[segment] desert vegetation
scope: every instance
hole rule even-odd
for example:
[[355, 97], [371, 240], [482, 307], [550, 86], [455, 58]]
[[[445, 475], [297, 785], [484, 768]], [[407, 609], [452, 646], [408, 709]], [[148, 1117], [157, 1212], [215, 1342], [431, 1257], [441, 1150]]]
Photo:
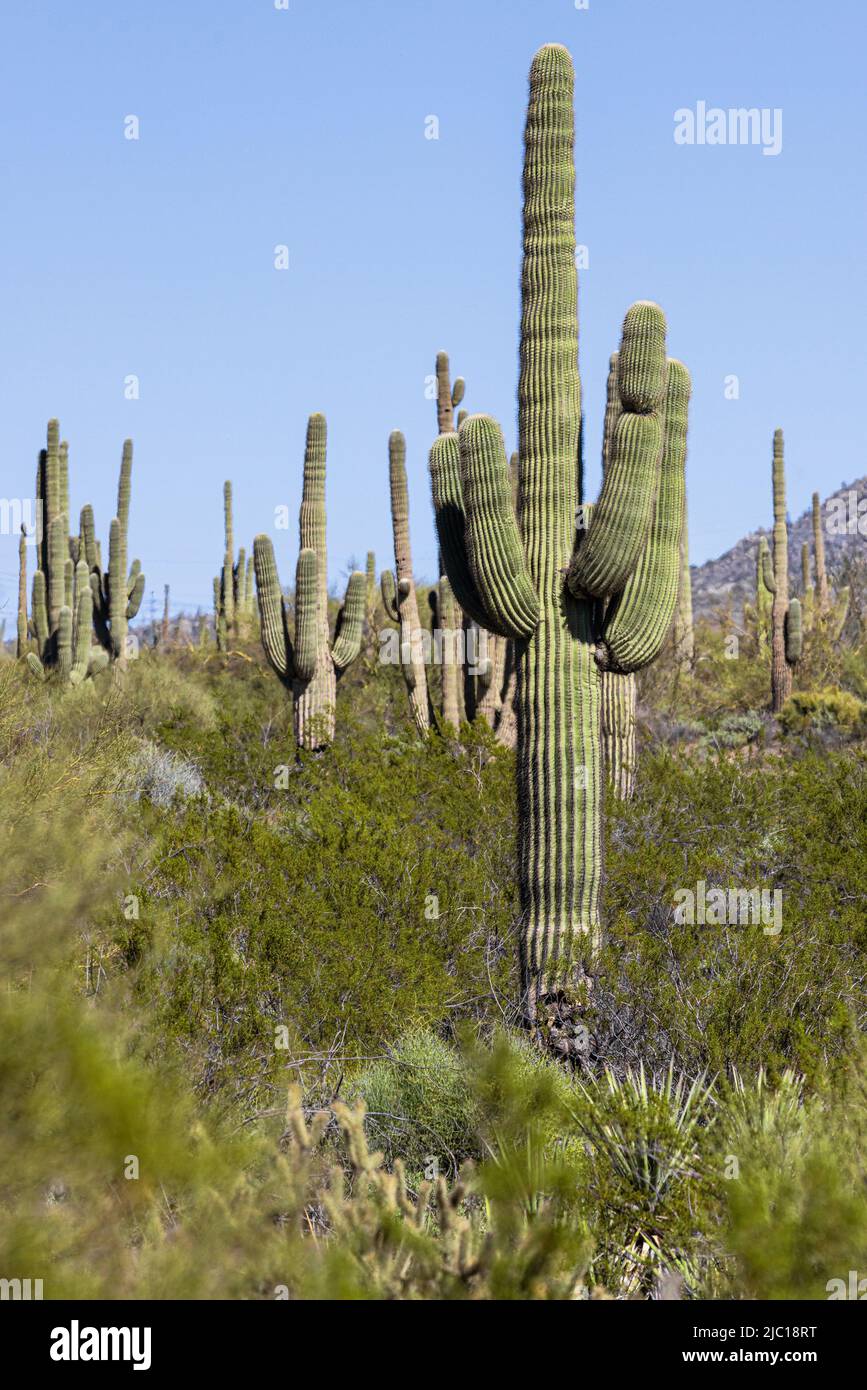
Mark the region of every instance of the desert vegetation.
[[[51, 419], [36, 478], [43, 527], [31, 576], [22, 533], [16, 637], [0, 660], [0, 806], [3, 816], [0, 1059], [6, 1120], [0, 1140], [0, 1270], [40, 1273], [49, 1298], [416, 1299], [823, 1299], [867, 1261], [867, 916], [859, 883], [867, 846], [867, 574], [858, 553], [829, 560], [819, 492], [797, 566], [790, 564], [783, 430], [768, 420], [768, 526], [750, 546], [751, 594], [704, 611], [694, 604], [687, 537], [689, 368], [670, 352], [664, 311], [649, 300], [628, 305], [609, 364], [599, 499], [585, 498], [575, 243], [573, 69], [567, 50], [550, 44], [533, 59], [525, 133], [522, 297], [517, 450], [491, 417], [459, 410], [468, 387], [437, 348], [429, 497], [409, 495], [403, 434], [382, 441], [395, 556], [379, 573], [373, 552], [337, 600], [327, 584], [327, 420], [311, 414], [296, 462], [303, 475], [297, 565], [288, 585], [266, 531], [235, 553], [232, 482], [224, 486], [225, 530], [212, 619], [185, 628], [171, 618], [135, 628], [146, 580], [128, 550], [133, 444], [125, 442], [105, 570], [90, 506], [70, 523], [68, 445]], [[440, 554], [433, 585], [413, 572], [409, 504], [430, 509]]]

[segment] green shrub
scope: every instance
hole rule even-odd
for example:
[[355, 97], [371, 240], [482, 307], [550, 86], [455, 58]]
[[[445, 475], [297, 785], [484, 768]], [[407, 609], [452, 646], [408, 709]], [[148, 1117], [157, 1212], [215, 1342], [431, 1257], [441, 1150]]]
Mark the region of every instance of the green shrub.
[[783, 728], [790, 733], [799, 733], [811, 728], [821, 730], [832, 728], [854, 735], [867, 734], [867, 703], [848, 692], [837, 688], [826, 688], [814, 690], [794, 692], [778, 717]]

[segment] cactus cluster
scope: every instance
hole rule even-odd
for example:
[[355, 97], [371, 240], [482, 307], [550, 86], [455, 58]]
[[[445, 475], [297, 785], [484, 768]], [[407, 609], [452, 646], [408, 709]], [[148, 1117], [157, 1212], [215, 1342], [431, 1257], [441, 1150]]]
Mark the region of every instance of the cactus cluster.
[[468, 417], [457, 432], [439, 436], [430, 453], [432, 487], [442, 559], [458, 603], [472, 618], [515, 644], [517, 673], [519, 876], [522, 910], [522, 967], [527, 1014], [543, 1025], [568, 1013], [575, 985], [599, 945], [602, 856], [600, 715], [602, 671], [630, 673], [656, 658], [673, 619], [679, 589], [688, 373], [679, 363], [666, 361], [664, 314], [654, 303], [636, 303], [626, 315], [618, 360], [618, 409], [602, 491], [585, 530], [576, 533], [576, 514], [583, 497], [578, 465], [581, 424], [574, 213], [574, 75], [569, 52], [554, 44], [543, 48], [533, 61], [525, 138], [524, 217], [519, 403], [519, 504], [516, 518], [503, 439], [498, 424], [484, 416]]
[[232, 512], [232, 483], [227, 480], [224, 484], [224, 558], [220, 575], [213, 580], [215, 633], [218, 650], [226, 653], [231, 638], [245, 636], [253, 619], [254, 609], [253, 580], [253, 556], [247, 557], [243, 547], [239, 550], [238, 559], [234, 559], [233, 517]]
[[329, 633], [325, 494], [327, 433], [325, 416], [316, 413], [308, 419], [299, 525], [300, 545], [296, 574], [294, 613], [294, 636], [290, 636], [287, 607], [279, 579], [271, 538], [261, 533], [254, 539], [254, 561], [262, 643], [271, 665], [292, 695], [295, 738], [300, 749], [318, 750], [333, 742], [335, 730], [336, 679], [358, 656], [362, 644], [367, 580], [361, 571], [351, 574], [332, 643]]
[[[76, 686], [113, 660], [121, 671], [127, 660], [127, 623], [138, 612], [146, 583], [138, 559], [127, 570], [129, 513], [131, 489], [132, 441], [124, 442], [119, 482], [117, 513], [110, 524], [109, 567], [103, 572], [101, 548], [95, 534], [93, 510], [89, 503], [81, 509], [78, 536], [70, 535], [68, 444], [61, 440], [57, 419], [48, 423], [46, 448], [40, 452], [36, 481], [36, 497], [42, 532], [37, 541], [39, 563], [33, 577], [30, 622], [23, 611], [26, 592], [26, 549], [22, 535], [19, 553], [20, 566], [18, 632], [19, 655], [24, 655], [31, 670], [42, 680], [49, 674]], [[99, 645], [91, 645], [94, 631]]]

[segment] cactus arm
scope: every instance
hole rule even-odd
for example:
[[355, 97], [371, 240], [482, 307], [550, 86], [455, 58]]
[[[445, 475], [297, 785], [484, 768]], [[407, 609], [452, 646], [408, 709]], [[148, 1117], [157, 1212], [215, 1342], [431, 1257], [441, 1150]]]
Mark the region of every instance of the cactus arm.
[[481, 627], [487, 627], [489, 619], [476, 588], [468, 557], [461, 471], [459, 436], [453, 433], [439, 435], [431, 448], [429, 461], [432, 495], [442, 568], [449, 579], [457, 604], [464, 613]]
[[131, 491], [131, 476], [133, 457], [133, 441], [128, 439], [123, 442], [121, 465], [118, 484], [117, 517], [125, 539], [128, 531]]
[[294, 653], [286, 619], [285, 602], [280, 585], [271, 539], [265, 533], [255, 536], [253, 549], [257, 599], [259, 607], [262, 643], [267, 657], [276, 673], [285, 684], [290, 685], [295, 676]]
[[144, 574], [139, 573], [133, 582], [133, 586], [127, 604], [125, 613], [127, 620], [133, 619], [138, 613], [145, 589], [146, 580]]
[[127, 579], [127, 597], [131, 598], [136, 587], [137, 581], [141, 573], [141, 561], [134, 558]]
[[621, 592], [634, 569], [650, 528], [659, 481], [662, 428], [661, 409], [665, 385], [665, 318], [657, 304], [641, 303], [631, 306], [624, 321], [617, 368], [617, 380], [622, 410], [613, 431], [602, 488], [589, 529], [570, 562], [567, 581], [573, 595], [603, 597]]
[[33, 652], [28, 652], [24, 655], [28, 667], [35, 676], [41, 680], [46, 680], [46, 673], [43, 664], [37, 655]]
[[690, 375], [681, 362], [671, 360], [668, 367], [664, 412], [664, 440], [659, 483], [648, 540], [622, 592], [611, 604], [605, 618], [596, 658], [602, 669], [630, 672], [643, 668], [659, 656], [677, 606], [680, 578], [680, 545], [685, 503], [685, 466], [688, 405], [690, 394]]
[[316, 670], [319, 640], [318, 605], [319, 576], [317, 555], [314, 550], [307, 548], [300, 551], [296, 571], [295, 608], [295, 671], [297, 679], [304, 681], [312, 679]]
[[73, 638], [72, 663], [69, 675], [70, 682], [74, 685], [80, 684], [88, 675], [91, 657], [92, 593], [89, 585], [86, 581], [86, 566], [76, 574], [79, 581], [75, 624]]
[[92, 648], [89, 661], [87, 674], [92, 677], [107, 667], [109, 660], [108, 652], [103, 648], [98, 646]]
[[462, 488], [465, 508], [467, 553], [475, 591], [486, 616], [484, 625], [498, 635], [519, 639], [529, 637], [539, 623], [540, 609], [538, 595], [526, 567], [521, 540], [512, 504], [511, 482], [502, 435], [498, 425], [486, 416], [470, 416], [462, 426], [459, 436]]
[[44, 573], [40, 570], [36, 570], [33, 575], [32, 588], [32, 615], [34, 631], [39, 656], [47, 660], [47, 651], [49, 639], [49, 628], [47, 602], [47, 589]]
[[115, 659], [122, 659], [124, 654], [126, 631], [126, 613], [127, 607], [126, 578], [127, 571], [125, 534], [121, 526], [119, 517], [114, 517], [110, 525], [108, 584], [109, 610], [109, 618], [111, 633], [111, 645]]
[[765, 588], [772, 595], [776, 593], [776, 580], [774, 576], [772, 559], [770, 551], [766, 544], [764, 549], [760, 551], [761, 565], [761, 577]]
[[[454, 430], [454, 408], [459, 404], [459, 400], [455, 400], [450, 381], [450, 364], [448, 354], [442, 351], [437, 353], [436, 363], [437, 410], [438, 429], [440, 433], [447, 433]], [[455, 381], [455, 391], [459, 383]], [[460, 399], [464, 398], [462, 390]]]
[[95, 536], [95, 527], [93, 510], [91, 504], [86, 504], [82, 509], [80, 515], [80, 533], [84, 550], [84, 557], [91, 572], [100, 569]]
[[365, 574], [357, 571], [350, 576], [343, 605], [338, 616], [334, 642], [332, 650], [332, 659], [338, 671], [346, 669], [357, 657], [361, 648], [365, 617], [367, 582]]
[[111, 649], [111, 636], [106, 618], [107, 610], [104, 600], [103, 589], [100, 583], [100, 575], [98, 571], [92, 571], [89, 576], [93, 602], [93, 616], [94, 626], [99, 643], [108, 653]]
[[70, 607], [63, 605], [59, 611], [56, 638], [56, 659], [58, 673], [62, 679], [68, 679], [72, 669], [72, 649], [73, 615]]
[[66, 518], [61, 514], [57, 514], [49, 524], [49, 549], [50, 567], [48, 575], [48, 596], [49, 626], [52, 633], [56, 631], [59, 621], [59, 613], [65, 602], [65, 562], [68, 556]]
[[796, 598], [792, 598], [789, 604], [785, 621], [785, 651], [786, 661], [789, 666], [794, 666], [800, 661], [802, 653], [802, 615], [800, 601]]
[[382, 571], [380, 579], [381, 596], [387, 616], [394, 622], [399, 622], [400, 617], [398, 607], [394, 573], [387, 569]]

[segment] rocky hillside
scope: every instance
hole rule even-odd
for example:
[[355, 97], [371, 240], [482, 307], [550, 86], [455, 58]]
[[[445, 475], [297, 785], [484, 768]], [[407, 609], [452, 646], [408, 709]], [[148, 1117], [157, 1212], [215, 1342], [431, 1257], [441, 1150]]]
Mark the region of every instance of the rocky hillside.
[[[692, 569], [693, 603], [696, 614], [709, 614], [726, 603], [730, 594], [736, 612], [741, 610], [744, 600], [751, 600], [755, 590], [756, 550], [760, 535], [770, 535], [768, 528], [760, 528], [740, 540], [720, 557]], [[832, 493], [824, 502], [826, 563], [830, 574], [836, 571], [845, 554], [867, 556], [867, 475]], [[809, 541], [812, 555], [812, 525], [810, 512], [806, 511], [789, 528], [789, 553], [790, 573], [794, 590], [800, 591], [801, 547], [804, 541]]]

